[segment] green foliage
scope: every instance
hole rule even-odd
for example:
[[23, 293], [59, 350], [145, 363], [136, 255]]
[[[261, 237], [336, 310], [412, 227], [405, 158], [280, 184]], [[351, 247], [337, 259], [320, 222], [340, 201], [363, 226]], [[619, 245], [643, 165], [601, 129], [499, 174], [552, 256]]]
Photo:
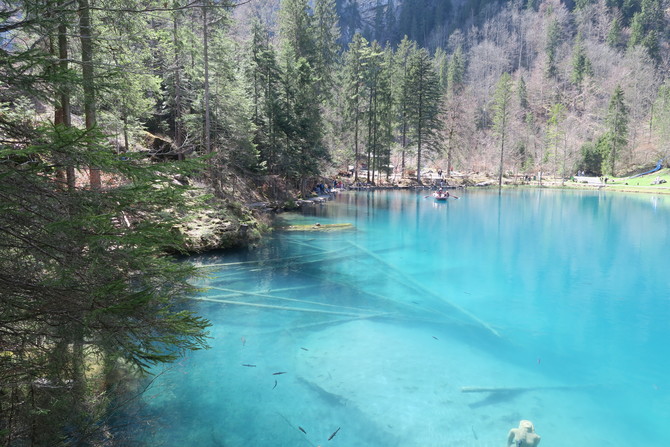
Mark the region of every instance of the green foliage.
[[558, 70], [556, 58], [556, 54], [560, 41], [560, 27], [557, 19], [553, 19], [550, 23], [547, 32], [547, 36], [545, 48], [546, 56], [546, 64], [545, 73], [548, 78], [556, 78], [558, 74]]
[[334, 86], [333, 72], [338, 60], [339, 46], [337, 42], [340, 37], [340, 29], [338, 23], [338, 18], [335, 5], [335, 0], [316, 0], [314, 3], [314, 10], [312, 19], [314, 32], [314, 38], [316, 49], [316, 54], [314, 67], [318, 81], [318, 90], [322, 99], [328, 99], [330, 95], [328, 94]]
[[281, 147], [283, 140], [282, 129], [280, 125], [281, 108], [280, 88], [281, 74], [274, 48], [269, 45], [269, 32], [257, 19], [252, 25], [252, 38], [249, 44], [248, 55], [245, 72], [247, 80], [248, 96], [251, 100], [252, 120], [255, 130], [253, 141], [259, 152], [260, 164], [266, 167], [270, 174], [278, 174], [282, 154]]
[[[22, 2], [24, 16], [12, 13], [12, 36], [21, 45], [8, 45], [1, 51], [0, 78], [0, 270], [0, 419], [2, 445], [69, 445], [97, 442], [98, 419], [107, 417], [104, 385], [94, 386], [84, 370], [94, 357], [114, 362], [117, 358], [143, 372], [157, 363], [172, 361], [188, 350], [205, 348], [208, 322], [190, 311], [185, 298], [196, 291], [188, 281], [196, 272], [189, 264], [178, 262], [165, 254], [181, 252], [185, 242], [173, 230], [179, 216], [194, 207], [186, 201], [186, 188], [175, 182], [175, 178], [203, 170], [198, 162], [152, 165], [138, 151], [119, 157], [101, 128], [87, 123], [87, 130], [73, 126], [63, 104], [71, 102], [75, 111], [93, 107], [82, 98], [80, 67], [63, 59], [54, 64], [55, 49], [68, 51], [76, 58], [67, 36], [76, 30], [76, 13], [62, 2]], [[88, 85], [97, 100], [100, 124], [119, 129], [130, 135], [151, 112], [157, 96], [157, 78], [144, 70], [150, 58], [140, 37], [109, 45], [127, 32], [141, 32], [141, 20], [112, 23], [111, 17], [100, 12], [98, 24], [110, 39], [103, 44], [101, 38], [92, 48], [94, 57], [93, 84]], [[105, 174], [102, 188], [89, 187], [86, 175], [94, 169]], [[62, 5], [46, 14], [34, 14], [33, 7], [52, 7]], [[55, 109], [55, 125], [45, 112]], [[58, 40], [58, 48], [44, 44]]]
[[575, 0], [575, 8], [578, 9], [584, 9], [590, 5], [596, 3], [596, 0]]
[[[364, 71], [365, 57], [364, 50], [368, 44], [366, 40], [357, 32], [350, 43], [348, 50], [344, 56], [344, 64], [342, 68], [342, 87], [344, 98], [343, 102], [344, 114], [344, 122], [353, 127], [353, 131], [349, 134], [353, 142], [353, 164], [355, 167], [355, 180], [357, 180], [358, 173], [360, 132], [364, 101]], [[347, 165], [351, 164], [347, 161]]]
[[585, 78], [593, 75], [593, 71], [591, 63], [585, 51], [581, 34], [578, 34], [573, 51], [572, 62], [571, 82], [577, 86], [581, 91], [582, 84]]
[[517, 95], [519, 103], [519, 107], [523, 110], [527, 109], [529, 105], [528, 100], [528, 94], [526, 84], [523, 76], [521, 76], [517, 84]]
[[663, 85], [659, 89], [658, 94], [653, 107], [654, 115], [652, 123], [652, 127], [660, 142], [661, 142], [660, 146], [661, 154], [666, 158], [670, 153], [670, 82], [666, 80]]
[[607, 42], [609, 46], [615, 49], [621, 48], [622, 44], [622, 28], [621, 19], [619, 16], [615, 16], [612, 20], [608, 33], [607, 38]]
[[368, 129], [367, 147], [368, 181], [375, 181], [374, 176], [376, 172], [386, 169], [390, 163], [390, 149], [392, 141], [393, 119], [393, 100], [391, 88], [391, 67], [393, 60], [393, 54], [389, 48], [385, 52], [375, 40], [369, 47], [364, 47], [364, 55], [365, 65], [363, 73], [367, 96], [367, 125]]
[[663, 33], [664, 21], [664, 12], [662, 2], [658, 0], [642, 0], [639, 11], [634, 14], [632, 18], [630, 36], [627, 47], [631, 48], [638, 45], [642, 45], [647, 51], [650, 56], [656, 61], [660, 61], [660, 55], [659, 36]]
[[432, 60], [426, 49], [421, 48], [410, 53], [408, 74], [410, 81], [407, 86], [409, 121], [417, 146], [417, 180], [421, 183], [421, 163], [424, 150], [438, 150], [440, 138], [439, 131], [443, 122], [439, 119], [440, 110], [439, 106], [441, 97], [439, 82]]
[[449, 70], [448, 57], [446, 52], [442, 48], [438, 48], [435, 52], [433, 59], [435, 66], [435, 70], [438, 76], [439, 83], [441, 91], [446, 91], [448, 84], [448, 74]]
[[496, 133], [499, 137], [503, 138], [510, 118], [511, 110], [512, 86], [512, 80], [509, 73], [505, 72], [501, 76], [496, 86], [493, 103], [493, 107], [494, 115], [493, 119], [494, 129]]
[[451, 58], [449, 63], [447, 77], [448, 93], [449, 95], [460, 94], [464, 88], [465, 82], [466, 63], [461, 46], [458, 46]]
[[527, 146], [522, 142], [518, 142], [516, 150], [516, 157], [521, 167], [521, 172], [527, 172], [531, 170], [533, 165], [534, 160]]
[[411, 85], [412, 79], [410, 75], [410, 57], [416, 50], [416, 43], [411, 41], [405, 36], [397, 47], [394, 58], [394, 71], [392, 75], [394, 103], [396, 108], [396, 120], [399, 130], [399, 135], [402, 153], [401, 156], [401, 175], [405, 175], [405, 153], [409, 144], [411, 139], [410, 128], [410, 121]]
[[559, 153], [559, 149], [563, 142], [567, 130], [564, 127], [564, 123], [566, 116], [566, 107], [561, 103], [556, 103], [552, 105], [549, 114], [549, 119], [547, 125], [547, 151], [545, 154], [546, 158], [553, 157], [556, 166], [558, 165]]
[[602, 176], [603, 152], [606, 146], [605, 142], [607, 138], [601, 137], [595, 144], [592, 142], [588, 142], [583, 144], [580, 150], [580, 160], [578, 164], [578, 169], [585, 172], [587, 175], [596, 176]]
[[610, 175], [614, 176], [616, 171], [616, 162], [628, 143], [628, 108], [625, 103], [623, 90], [621, 86], [617, 86], [610, 100], [607, 113], [606, 122], [608, 130], [606, 136], [606, 141], [607, 149], [604, 154], [606, 166], [602, 170]]
[[[63, 423], [77, 424], [77, 412], [82, 411], [88, 399], [82, 365], [90, 353], [124, 359], [144, 371], [157, 363], [173, 361], [186, 350], [205, 348], [207, 322], [189, 311], [182, 299], [196, 291], [188, 282], [195, 273], [190, 264], [176, 262], [165, 255], [166, 250], [179, 251], [184, 243], [172, 230], [177, 216], [190, 208], [183, 198], [185, 189], [173, 183], [173, 175], [184, 172], [186, 166], [150, 166], [140, 158], [130, 155], [122, 160], [100, 144], [99, 134], [76, 129], [41, 126], [34, 128], [30, 144], [1, 145], [0, 182], [0, 228], [0, 300], [3, 304], [0, 321], [3, 336], [0, 350], [10, 352], [18, 362], [0, 363], [0, 382], [2, 386], [2, 407], [7, 408], [5, 398], [34, 393], [48, 412], [41, 415], [40, 436], [53, 439], [62, 436]], [[120, 182], [120, 186], [99, 190], [76, 188], [63, 189], [57, 178], [54, 160], [62, 160], [78, 169], [94, 164]], [[13, 414], [2, 413], [2, 422], [13, 433], [20, 433], [29, 421], [19, 408]], [[25, 386], [36, 381], [50, 386], [36, 389]], [[86, 429], [71, 425], [70, 431]]]
[[315, 65], [316, 55], [315, 41], [312, 34], [311, 20], [308, 12], [309, 8], [307, 0], [281, 0], [279, 27], [283, 51], [292, 58], [296, 60], [302, 57], [311, 64]]

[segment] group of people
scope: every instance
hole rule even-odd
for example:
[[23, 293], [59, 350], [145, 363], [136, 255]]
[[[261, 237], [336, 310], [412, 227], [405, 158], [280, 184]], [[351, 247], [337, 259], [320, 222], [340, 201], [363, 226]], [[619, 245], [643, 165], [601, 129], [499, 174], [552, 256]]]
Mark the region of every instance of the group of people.
[[333, 179], [332, 184], [332, 188], [330, 183], [319, 183], [314, 186], [313, 191], [314, 192], [319, 195], [329, 194], [334, 191], [332, 189], [345, 189], [345, 184], [341, 181], [337, 179]]
[[438, 198], [448, 198], [450, 197], [450, 193], [447, 191], [445, 191], [441, 188], [439, 188], [434, 194], [435, 197]]
[[329, 184], [325, 183], [320, 183], [316, 185], [315, 186], [313, 190], [317, 195], [329, 194], [331, 190]]

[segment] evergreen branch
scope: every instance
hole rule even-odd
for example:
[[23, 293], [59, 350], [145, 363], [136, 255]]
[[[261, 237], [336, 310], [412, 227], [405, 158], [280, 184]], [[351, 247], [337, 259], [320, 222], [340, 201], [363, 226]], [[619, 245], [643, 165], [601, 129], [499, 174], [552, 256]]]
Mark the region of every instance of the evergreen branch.
[[[141, 9], [134, 9], [126, 8], [114, 9], [98, 7], [91, 7], [88, 9], [93, 10], [109, 12], [130, 13], [166, 12], [171, 12], [192, 9], [205, 7], [199, 0], [195, 0], [185, 5], [174, 7], [151, 8]], [[221, 5], [207, 5], [206, 8], [217, 8], [226, 9], [241, 6], [249, 3], [253, 0], [245, 0], [238, 3], [231, 3], [229, 4], [225, 2]]]

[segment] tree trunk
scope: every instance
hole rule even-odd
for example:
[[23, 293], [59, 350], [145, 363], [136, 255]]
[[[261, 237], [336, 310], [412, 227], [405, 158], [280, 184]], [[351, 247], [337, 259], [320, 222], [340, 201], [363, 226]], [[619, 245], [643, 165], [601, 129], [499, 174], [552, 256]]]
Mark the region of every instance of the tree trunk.
[[[93, 44], [91, 30], [90, 9], [88, 0], [78, 0], [80, 18], [79, 22], [81, 46], [82, 68], [82, 82], [84, 97], [84, 108], [86, 129], [91, 130], [95, 127], [96, 123], [95, 88], [94, 81], [93, 53]], [[100, 170], [94, 167], [89, 167], [90, 185], [92, 189], [101, 189], [101, 181]]]
[[358, 140], [359, 138], [359, 115], [357, 110], [356, 112], [355, 121], [354, 138], [355, 148], [354, 171], [354, 182], [358, 182], [358, 170], [359, 148]]
[[371, 147], [370, 147], [372, 140], [372, 121], [373, 117], [372, 102], [373, 92], [371, 88], [369, 99], [368, 110], [368, 129], [367, 152], [367, 182], [370, 183], [370, 179], [371, 159]]
[[422, 136], [424, 113], [424, 98], [423, 91], [424, 87], [423, 82], [422, 71], [419, 80], [419, 98], [417, 113], [417, 181], [420, 186], [423, 184], [421, 178], [421, 164]]
[[210, 126], [209, 85], [209, 72], [208, 49], [208, 16], [207, 14], [208, 0], [205, 0], [203, 4], [202, 15], [203, 13], [203, 29], [204, 73], [204, 112], [205, 116], [204, 135], [205, 153], [211, 153], [210, 129], [211, 125]]
[[451, 178], [452, 166], [452, 149], [453, 131], [453, 127], [450, 131], [448, 147], [447, 152], [447, 177]]
[[128, 126], [128, 122], [126, 109], [124, 106], [123, 115], [123, 133], [125, 152], [129, 151], [130, 148], [129, 143]]
[[503, 119], [502, 129], [501, 136], [501, 143], [500, 158], [499, 173], [498, 177], [499, 185], [499, 189], [502, 185], [503, 164], [504, 156], [504, 152], [505, 130], [505, 119]]
[[[68, 85], [64, 84], [61, 88], [58, 94], [57, 104], [54, 115], [54, 126], [62, 125], [67, 127], [71, 127], [71, 116], [70, 93]], [[58, 57], [59, 61], [57, 69], [63, 76], [68, 70], [68, 42], [66, 21], [65, 17], [61, 17], [58, 29], [58, 37], [57, 41], [58, 47]], [[68, 160], [61, 161], [65, 165], [65, 169], [59, 169], [57, 176], [62, 185], [70, 189], [75, 188], [75, 170]], [[63, 7], [63, 0], [59, 0], [56, 7], [60, 10], [60, 14], [64, 15]]]
[[402, 136], [402, 140], [401, 163], [401, 178], [405, 178], [405, 154], [407, 142], [407, 135], [406, 114], [404, 110], [403, 111]]
[[178, 157], [179, 161], [184, 159], [184, 155], [181, 150], [182, 145], [184, 141], [182, 125], [182, 116], [181, 111], [182, 107], [181, 100], [181, 51], [178, 42], [178, 19], [176, 11], [173, 20], [173, 36], [174, 58], [175, 71], [174, 76], [174, 92], [175, 96], [174, 115], [174, 142], [179, 151]]

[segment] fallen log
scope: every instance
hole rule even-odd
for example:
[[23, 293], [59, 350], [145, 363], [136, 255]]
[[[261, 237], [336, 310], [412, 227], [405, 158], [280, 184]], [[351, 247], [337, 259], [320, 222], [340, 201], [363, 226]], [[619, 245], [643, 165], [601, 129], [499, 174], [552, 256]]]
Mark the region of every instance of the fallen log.
[[485, 387], [469, 386], [461, 387], [461, 392], [466, 393], [512, 393], [517, 392], [540, 391], [554, 391], [558, 390], [567, 391], [571, 391], [588, 388], [596, 387], [597, 385], [567, 385], [563, 386], [543, 386], [521, 387]]
[[354, 228], [353, 224], [349, 223], [329, 224], [321, 224], [317, 223], [312, 225], [291, 225], [277, 228], [278, 230], [285, 231], [329, 231], [348, 230]]

